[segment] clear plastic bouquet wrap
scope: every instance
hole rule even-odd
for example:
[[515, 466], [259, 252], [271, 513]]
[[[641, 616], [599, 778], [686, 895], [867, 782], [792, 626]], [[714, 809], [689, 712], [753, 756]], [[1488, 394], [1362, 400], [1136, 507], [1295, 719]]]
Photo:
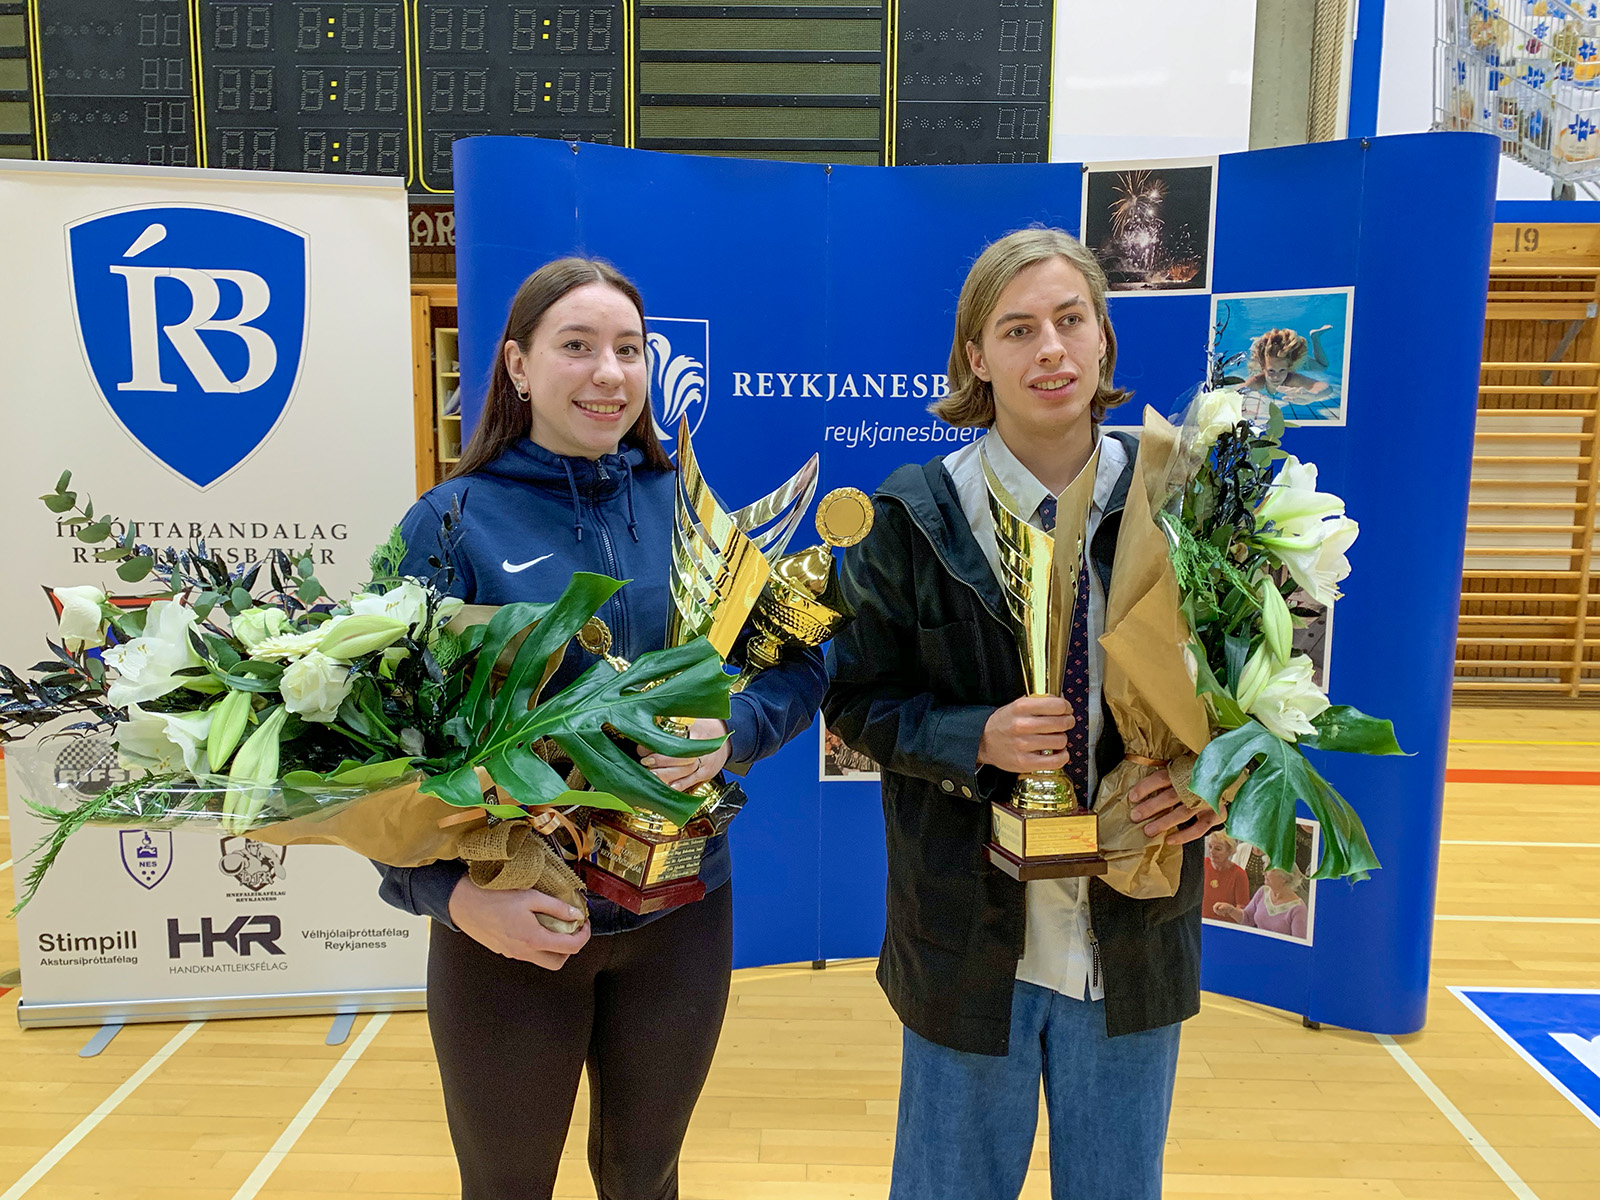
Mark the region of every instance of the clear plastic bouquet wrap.
[[1230, 834], [1258, 846], [1275, 866], [1294, 863], [1297, 802], [1304, 802], [1323, 828], [1323, 851], [1314, 878], [1363, 877], [1379, 865], [1357, 814], [1303, 754], [1305, 748], [1385, 755], [1401, 753], [1390, 722], [1332, 703], [1313, 679], [1315, 663], [1293, 647], [1293, 634], [1310, 613], [1292, 611], [1287, 599], [1298, 591], [1324, 607], [1332, 604], [1349, 569], [1345, 554], [1359, 530], [1337, 496], [1316, 490], [1316, 468], [1281, 451], [1282, 420], [1274, 407], [1266, 430], [1243, 420], [1238, 392], [1224, 388], [1197, 395], [1177, 428], [1146, 408], [1141, 446], [1119, 534], [1102, 644], [1106, 652], [1104, 695], [1126, 745], [1126, 758], [1099, 783], [1101, 845], [1111, 865], [1106, 881], [1127, 895], [1144, 898], [1175, 894], [1182, 865], [1183, 847], [1148, 838], [1129, 814], [1128, 792], [1140, 779], [1165, 766], [1184, 801], [1225, 813]]
[[727, 717], [730, 677], [706, 640], [640, 656], [625, 672], [599, 661], [558, 693], [542, 695], [569, 642], [622, 583], [579, 572], [554, 602], [471, 608], [450, 597], [449, 549], [460, 511], [446, 515], [429, 580], [399, 576], [406, 549], [397, 532], [371, 556], [371, 581], [342, 602], [325, 595], [309, 558], [276, 552], [264, 562], [231, 568], [199, 546], [158, 551], [112, 535], [117, 523], [78, 503], [67, 473], [44, 501], [129, 584], [155, 577], [162, 589], [145, 603], [114, 602], [95, 586], [54, 589], [61, 625], [49, 659], [22, 673], [0, 665], [0, 741], [10, 743], [37, 729], [45, 738], [108, 739], [129, 778], [70, 808], [37, 754], [8, 746], [30, 807], [53, 827], [34, 854], [18, 906], [26, 905], [72, 833], [89, 823], [153, 829], [211, 829], [274, 844], [333, 843], [392, 866], [413, 866], [460, 856], [483, 886], [541, 887], [584, 910], [578, 878], [565, 863], [590, 851], [584, 809], [646, 809], [685, 824], [699, 802], [665, 785], [636, 761], [633, 743], [676, 757], [706, 753], [721, 743], [673, 735], [657, 717]]

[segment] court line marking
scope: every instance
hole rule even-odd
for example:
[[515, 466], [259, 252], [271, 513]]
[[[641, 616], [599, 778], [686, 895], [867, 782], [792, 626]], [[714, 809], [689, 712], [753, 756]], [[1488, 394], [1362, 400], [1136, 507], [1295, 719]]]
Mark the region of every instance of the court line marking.
[[1512, 739], [1508, 740], [1492, 739], [1450, 739], [1448, 745], [1519, 745], [1542, 746], [1571, 746], [1594, 747], [1600, 746], [1600, 741], [1564, 740], [1530, 740]]
[[1435, 921], [1481, 922], [1492, 923], [1540, 923], [1557, 924], [1600, 925], [1600, 917], [1560, 917], [1512, 916], [1455, 914], [1435, 914]]
[[42, 1157], [33, 1167], [0, 1196], [0, 1200], [17, 1200], [29, 1190], [127, 1097], [176, 1052], [206, 1022], [194, 1021], [187, 1024], [133, 1074]]
[[1487, 985], [1482, 987], [1466, 988], [1448, 985], [1448, 990], [1465, 1006], [1553, 1086], [1596, 1126], [1600, 1128], [1600, 1117], [1542, 1064], [1532, 1056], [1496, 1022], [1487, 1016], [1477, 1004], [1463, 993], [1467, 991], [1488, 991], [1512, 993], [1573, 994], [1592, 995], [1600, 994], [1593, 989], [1512, 988]]
[[253, 1200], [324, 1106], [327, 1101], [388, 1020], [389, 1013], [381, 1012], [373, 1015], [361, 1032], [330, 1070], [322, 1082], [305, 1103], [233, 1196], [232, 1200]]
[[1392, 1037], [1376, 1033], [1377, 1040], [1463, 1137], [1474, 1150], [1519, 1200], [1538, 1200], [1537, 1196], [1492, 1146]]
[[1600, 786], [1600, 771], [1568, 770], [1534, 770], [1459, 768], [1446, 767], [1445, 782], [1450, 783], [1483, 784], [1500, 783], [1528, 786]]
[[1600, 842], [1557, 842], [1523, 841], [1473, 840], [1442, 840], [1440, 845], [1540, 848], [1573, 848], [1600, 849]]

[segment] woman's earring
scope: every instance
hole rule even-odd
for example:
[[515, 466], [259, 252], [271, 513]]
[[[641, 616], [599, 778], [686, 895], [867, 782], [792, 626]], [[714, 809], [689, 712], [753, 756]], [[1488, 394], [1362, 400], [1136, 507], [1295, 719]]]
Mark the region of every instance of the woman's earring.
[[520, 401], [524, 403], [528, 402], [528, 392], [524, 386], [514, 385], [515, 387]]

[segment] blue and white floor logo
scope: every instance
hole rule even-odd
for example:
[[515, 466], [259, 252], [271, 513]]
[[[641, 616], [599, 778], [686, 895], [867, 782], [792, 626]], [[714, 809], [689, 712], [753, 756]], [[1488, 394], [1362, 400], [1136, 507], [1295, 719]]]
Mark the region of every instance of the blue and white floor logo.
[[129, 875], [145, 889], [152, 889], [164, 879], [169, 871], [173, 861], [172, 834], [168, 832], [154, 832], [146, 830], [121, 830], [120, 837], [122, 862]]
[[267, 438], [285, 411], [300, 375], [306, 330], [308, 261], [305, 235], [254, 215], [210, 207], [146, 206], [88, 218], [68, 226], [68, 246], [75, 315], [87, 362], [99, 393], [127, 432], [162, 463], [202, 489], [233, 470]]
[[1600, 991], [1451, 988], [1452, 992], [1595, 1124], [1600, 1127]]
[[702, 319], [649, 317], [648, 322], [647, 348], [653, 416], [657, 436], [665, 443], [675, 438], [680, 419], [687, 415], [691, 436], [697, 431], [704, 416], [708, 401], [709, 361], [709, 321]]

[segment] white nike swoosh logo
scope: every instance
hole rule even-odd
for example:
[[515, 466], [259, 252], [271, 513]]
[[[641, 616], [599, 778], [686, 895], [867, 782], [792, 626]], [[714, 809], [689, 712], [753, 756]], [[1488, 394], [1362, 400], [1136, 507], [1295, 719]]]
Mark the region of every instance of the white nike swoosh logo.
[[511, 564], [508, 560], [503, 560], [503, 570], [508, 573], [518, 573], [540, 563], [553, 556], [553, 551], [537, 558], [515, 565]]

